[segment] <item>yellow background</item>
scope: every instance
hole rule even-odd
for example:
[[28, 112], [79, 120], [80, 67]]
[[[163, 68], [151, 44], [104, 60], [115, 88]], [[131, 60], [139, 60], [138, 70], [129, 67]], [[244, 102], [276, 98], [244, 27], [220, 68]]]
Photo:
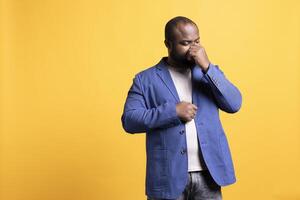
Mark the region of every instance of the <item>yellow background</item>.
[[211, 61], [219, 66], [225, 74], [242, 92], [243, 102], [241, 110], [233, 115], [221, 112], [222, 122], [229, 141], [236, 170], [237, 183], [223, 188], [223, 200], [300, 200], [299, 180], [300, 176], [300, 82], [300, 2], [296, 0], [230, 0], [226, 1], [208, 0], [189, 1], [175, 0], [120, 1], [75, 0], [1, 0], [0, 11], [0, 65], [0, 131], [1, 163], [0, 184], [1, 200], [137, 200], [144, 199], [145, 164], [145, 134], [128, 135], [123, 131], [120, 119], [128, 90], [136, 73], [157, 63], [161, 57], [168, 54], [163, 42], [164, 38], [164, 24], [171, 18], [180, 15], [187, 16], [199, 25], [201, 40]]

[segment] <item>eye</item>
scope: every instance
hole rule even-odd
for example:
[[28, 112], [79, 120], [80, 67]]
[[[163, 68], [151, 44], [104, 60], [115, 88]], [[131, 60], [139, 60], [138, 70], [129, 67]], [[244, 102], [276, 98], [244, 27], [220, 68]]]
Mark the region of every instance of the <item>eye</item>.
[[189, 45], [190, 42], [186, 41], [182, 42], [181, 44], [185, 46]]
[[201, 42], [198, 40], [196, 40], [196, 43], [199, 44]]

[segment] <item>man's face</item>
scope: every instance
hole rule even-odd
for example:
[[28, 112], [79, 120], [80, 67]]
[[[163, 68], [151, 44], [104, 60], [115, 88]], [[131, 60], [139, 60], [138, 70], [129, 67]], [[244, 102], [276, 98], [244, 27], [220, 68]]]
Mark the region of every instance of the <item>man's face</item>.
[[195, 61], [192, 59], [188, 59], [187, 57], [187, 53], [191, 45], [198, 44], [200, 40], [198, 28], [194, 25], [189, 23], [179, 23], [175, 29], [174, 27], [174, 34], [173, 41], [169, 41], [169, 48], [168, 46], [169, 55], [176, 63], [182, 67], [186, 68], [195, 65]]

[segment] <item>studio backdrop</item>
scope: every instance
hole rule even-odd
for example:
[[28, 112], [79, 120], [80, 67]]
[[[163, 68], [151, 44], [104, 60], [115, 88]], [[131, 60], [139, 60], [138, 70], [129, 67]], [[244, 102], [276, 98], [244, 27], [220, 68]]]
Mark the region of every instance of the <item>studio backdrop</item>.
[[243, 97], [243, 103], [239, 112], [233, 115], [220, 111], [222, 121], [232, 153], [237, 179], [235, 184], [222, 188], [224, 200], [300, 200], [300, 194], [300, 40], [300, 0], [193, 0], [189, 1], [175, 0], [131, 0], [127, 1], [115, 0], [0, 0], [0, 184], [0, 200], [145, 200], [145, 169], [146, 165], [145, 134], [128, 134], [122, 129], [121, 116], [126, 96], [135, 74], [140, 71], [156, 64], [162, 57], [167, 55], [167, 50], [164, 44], [164, 25], [170, 18], [177, 16], [185, 16], [196, 22], [200, 31], [200, 39], [211, 62], [218, 65], [229, 79], [240, 89]]

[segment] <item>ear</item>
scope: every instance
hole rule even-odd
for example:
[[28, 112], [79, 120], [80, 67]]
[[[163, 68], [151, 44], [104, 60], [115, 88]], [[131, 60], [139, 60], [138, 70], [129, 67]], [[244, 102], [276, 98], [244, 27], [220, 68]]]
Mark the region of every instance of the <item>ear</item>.
[[164, 39], [164, 43], [167, 48], [170, 49], [171, 46], [169, 41], [165, 40]]

